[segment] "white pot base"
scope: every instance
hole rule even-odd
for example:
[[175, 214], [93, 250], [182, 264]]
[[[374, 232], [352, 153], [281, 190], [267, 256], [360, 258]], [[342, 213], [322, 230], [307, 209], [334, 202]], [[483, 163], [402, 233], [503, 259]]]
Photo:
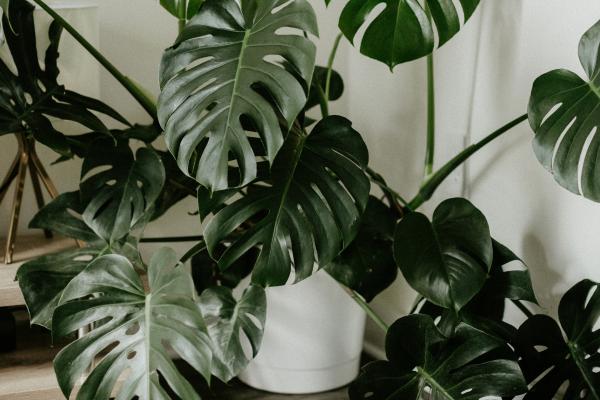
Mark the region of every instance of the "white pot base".
[[[324, 392], [340, 388], [347, 385], [353, 381], [359, 372], [360, 364], [360, 357], [353, 360], [341, 364], [326, 368], [307, 370], [294, 370], [269, 367], [255, 363], [238, 377], [245, 384], [253, 388], [274, 393], [287, 394], [308, 394]], [[306, 390], [310, 387], [310, 391]]]

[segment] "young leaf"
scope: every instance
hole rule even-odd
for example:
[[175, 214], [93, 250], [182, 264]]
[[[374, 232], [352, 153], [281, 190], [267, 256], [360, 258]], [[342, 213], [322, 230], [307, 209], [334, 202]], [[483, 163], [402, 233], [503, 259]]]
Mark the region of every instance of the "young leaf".
[[349, 0], [340, 17], [339, 26], [341, 30], [350, 41], [354, 41], [358, 32], [374, 12], [375, 7], [385, 4], [385, 8], [368, 25], [363, 36], [361, 46], [361, 53], [367, 56], [385, 63], [391, 68], [401, 63], [417, 59], [433, 52], [435, 46], [434, 37], [434, 26], [437, 30], [439, 46], [443, 45], [459, 32], [461, 24], [459, 15], [462, 11], [464, 22], [470, 18], [479, 4], [480, 0], [458, 0], [463, 10], [458, 10], [452, 1], [442, 0], [425, 0], [426, 7], [430, 10], [433, 22], [429, 18], [423, 6], [416, 0]]
[[[266, 185], [258, 186], [244, 197], [228, 205], [217, 213], [206, 226], [205, 237], [211, 255], [218, 258], [220, 268], [224, 270], [250, 250], [258, 246], [260, 251], [253, 268], [253, 283], [263, 286], [283, 285], [287, 282], [293, 266], [295, 273], [295, 281], [299, 281], [311, 275], [316, 263], [323, 266], [332, 261], [355, 237], [368, 199], [370, 183], [364, 172], [368, 159], [367, 149], [359, 133], [352, 129], [350, 121], [338, 116], [331, 116], [319, 122], [308, 137], [303, 131], [291, 130], [284, 146], [273, 166], [271, 181]], [[218, 246], [229, 241], [229, 247], [221, 254], [217, 254]], [[241, 235], [235, 235], [237, 229], [245, 224], [250, 227]]]
[[45, 56], [44, 69], [39, 65], [33, 14], [34, 8], [27, 0], [10, 0], [10, 27], [6, 12], [3, 18], [3, 27], [6, 39], [17, 72], [15, 75], [6, 63], [0, 60], [0, 135], [9, 134], [22, 134], [33, 137], [39, 142], [49, 147], [64, 157], [71, 157], [74, 152], [69, 141], [69, 137], [55, 129], [51, 121], [52, 118], [72, 121], [92, 131], [99, 136], [110, 136], [109, 130], [95, 113], [100, 113], [124, 124], [129, 124], [122, 116], [110, 107], [99, 101], [67, 90], [57, 82], [59, 72], [57, 64], [58, 48], [62, 30], [58, 24], [52, 22], [49, 32], [50, 43]]
[[493, 254], [492, 241], [487, 221], [482, 213], [467, 200], [459, 198], [445, 200], [436, 208], [431, 223], [425, 215], [418, 213], [409, 213], [397, 224], [394, 242], [394, 252], [396, 261], [408, 283], [422, 295], [438, 306], [458, 311], [480, 291], [486, 280], [486, 276], [491, 267]]
[[154, 150], [142, 148], [137, 151], [135, 159], [131, 150], [126, 143], [120, 143], [115, 146], [111, 140], [100, 140], [94, 144], [94, 150], [84, 161], [82, 168], [80, 190], [82, 200], [86, 206], [83, 215], [83, 220], [100, 238], [111, 243], [124, 237], [138, 224], [143, 222], [151, 217], [154, 204], [161, 192], [165, 181], [165, 171], [161, 160]]
[[[167, 144], [182, 170], [212, 192], [235, 186], [245, 186], [257, 176], [256, 155], [250, 144], [248, 134], [242, 125], [241, 118], [249, 118], [257, 130], [269, 161], [273, 160], [283, 143], [285, 135], [307, 100], [306, 90], [314, 70], [315, 45], [301, 33], [278, 33], [281, 29], [290, 28], [317, 35], [316, 16], [307, 0], [244, 0], [241, 8], [236, 0], [209, 0], [204, 3], [199, 12], [187, 25], [174, 46], [164, 53], [160, 73], [162, 92], [159, 99], [159, 119], [165, 131]], [[293, 66], [295, 74], [288, 71], [281, 64], [282, 59]], [[229, 164], [237, 165], [235, 175], [229, 172]], [[285, 131], [280, 126], [280, 115], [285, 123]]]
[[554, 175], [555, 180], [562, 186], [572, 192], [600, 203], [600, 165], [597, 161], [600, 149], [600, 137], [597, 131], [600, 121], [600, 64], [598, 56], [600, 52], [600, 20], [589, 29], [581, 39], [579, 46], [579, 57], [588, 79], [584, 80], [572, 71], [561, 69], [551, 71], [537, 78], [533, 85], [528, 112], [530, 125], [535, 132], [533, 148], [539, 162]]
[[[243, 294], [240, 300], [236, 301], [232, 294], [232, 290], [225, 287], [216, 287], [205, 290], [200, 297], [199, 302], [213, 345], [213, 358], [212, 373], [224, 382], [228, 382], [246, 368], [251, 358], [256, 356], [261, 345], [266, 319], [266, 295], [263, 288], [256, 286], [250, 286]], [[243, 341], [248, 341], [252, 349], [252, 357], [247, 356], [243, 346]]]
[[[460, 325], [452, 337], [446, 337], [439, 331], [431, 317], [424, 315], [410, 315], [395, 322], [390, 328], [386, 337], [386, 352], [388, 361], [376, 361], [364, 367], [360, 376], [349, 388], [350, 400], [375, 399], [400, 400], [429, 398], [438, 400], [478, 400], [487, 396], [508, 397], [526, 393], [527, 387], [517, 363], [513, 360], [492, 358], [492, 352], [506, 345], [500, 340], [465, 325]], [[429, 397], [423, 397], [427, 392]]]
[[[194, 301], [194, 289], [188, 272], [178, 262], [173, 250], [162, 248], [152, 257], [148, 270], [149, 292], [145, 293], [141, 279], [130, 262], [124, 257], [116, 255], [103, 256], [94, 261], [65, 288], [61, 301], [53, 316], [53, 336], [62, 337], [93, 323], [97, 325], [95, 329], [63, 349], [56, 357], [54, 365], [59, 384], [67, 399], [78, 380], [99, 356], [100, 360], [81, 386], [77, 398], [84, 400], [109, 400], [111, 393], [120, 399], [170, 399], [159, 381], [159, 374], [170, 388], [180, 398], [193, 400], [200, 398], [191, 385], [178, 371], [169, 354], [171, 349], [209, 381], [211, 366], [211, 345], [201, 313]], [[128, 374], [117, 393], [114, 393], [117, 380], [124, 373]]]
[[595, 330], [600, 317], [600, 285], [589, 280], [585, 280], [578, 283], [565, 294], [559, 304], [559, 324], [550, 317], [543, 315], [533, 316], [520, 327], [518, 332], [517, 351], [521, 357], [521, 365], [528, 382], [533, 383], [529, 393], [525, 396], [525, 400], [546, 399], [556, 398], [564, 384], [569, 382], [563, 399], [589, 399], [600, 400], [600, 341], [600, 331]]
[[51, 329], [52, 315], [59, 302], [64, 289], [72, 279], [78, 275], [90, 262], [100, 254], [102, 249], [95, 247], [74, 249], [54, 254], [46, 255], [27, 262], [19, 268], [16, 278], [18, 280], [20, 289], [25, 299], [30, 316], [31, 324], [36, 324]]

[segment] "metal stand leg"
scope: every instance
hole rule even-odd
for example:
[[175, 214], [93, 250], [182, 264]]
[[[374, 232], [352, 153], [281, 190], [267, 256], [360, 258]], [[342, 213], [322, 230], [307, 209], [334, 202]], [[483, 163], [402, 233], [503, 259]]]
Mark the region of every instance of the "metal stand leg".
[[[0, 202], [2, 202], [12, 183], [16, 181], [15, 195], [12, 207], [11, 218], [5, 249], [4, 263], [9, 264], [12, 262], [20, 213], [27, 170], [29, 168], [30, 175], [38, 207], [41, 209], [44, 205], [44, 197], [41, 189], [40, 180], [52, 199], [56, 198], [59, 194], [57, 190], [38, 157], [35, 150], [35, 140], [26, 138], [23, 134], [16, 135], [18, 142], [18, 153], [0, 187]], [[44, 230], [46, 238], [52, 238], [52, 232]], [[81, 248], [81, 243], [77, 243]]]
[[12, 263], [16, 235], [18, 227], [19, 218], [23, 195], [23, 193], [29, 159], [29, 154], [26, 152], [22, 152], [20, 158], [17, 179], [17, 184], [16, 184], [10, 223], [5, 250], [5, 263], [8, 264]]

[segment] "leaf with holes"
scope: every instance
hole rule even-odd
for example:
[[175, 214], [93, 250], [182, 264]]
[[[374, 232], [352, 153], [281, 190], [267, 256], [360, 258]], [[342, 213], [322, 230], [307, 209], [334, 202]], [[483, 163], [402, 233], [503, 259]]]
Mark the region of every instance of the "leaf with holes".
[[480, 291], [484, 284], [492, 263], [493, 255], [492, 241], [486, 218], [475, 206], [465, 199], [455, 198], [444, 201], [436, 208], [431, 223], [425, 215], [414, 212], [408, 214], [397, 224], [394, 242], [394, 253], [397, 264], [410, 285], [418, 292], [436, 305], [458, 311], [465, 305]]
[[521, 365], [528, 382], [533, 384], [525, 399], [527, 400], [555, 398], [567, 386], [563, 399], [600, 399], [600, 331], [595, 329], [600, 317], [600, 295], [599, 284], [585, 279], [572, 287], [562, 298], [559, 305], [559, 317], [560, 325], [550, 317], [543, 315], [533, 316], [520, 327], [518, 332], [517, 351], [522, 358]]
[[[212, 373], [224, 382], [228, 382], [246, 368], [250, 360], [258, 354], [262, 340], [266, 318], [266, 295], [263, 288], [256, 286], [250, 286], [243, 294], [239, 302], [234, 299], [231, 289], [224, 287], [217, 287], [208, 289], [203, 292], [199, 300], [200, 307], [213, 343], [213, 364]], [[252, 354], [246, 354], [243, 346], [247, 340], [252, 350]]]
[[73, 278], [83, 271], [88, 264], [100, 254], [102, 249], [95, 247], [74, 249], [47, 255], [27, 262], [20, 267], [16, 276], [21, 291], [25, 299], [30, 316], [31, 323], [43, 326], [49, 329], [51, 328], [52, 315], [59, 302], [64, 289]]
[[369, 302], [394, 282], [398, 272], [393, 253], [393, 238], [396, 218], [394, 212], [386, 205], [375, 197], [370, 196], [356, 239], [332, 262], [323, 267], [334, 279], [359, 293]]
[[[48, 35], [50, 43], [46, 52], [43, 70], [38, 61], [38, 57], [33, 13], [35, 8], [27, 0], [10, 0], [10, 15], [11, 27], [7, 22], [7, 13], [3, 18], [3, 28], [6, 39], [16, 70], [16, 75], [6, 62], [0, 60], [0, 135], [9, 134], [21, 134], [32, 137], [65, 157], [70, 157], [76, 152], [71, 148], [70, 137], [56, 130], [51, 120], [56, 119], [72, 121], [92, 131], [98, 136], [110, 136], [110, 131], [95, 113], [100, 113], [124, 124], [129, 124], [122, 116], [110, 107], [99, 101], [65, 89], [57, 81], [59, 74], [57, 61], [59, 45], [62, 29], [57, 23], [51, 23]], [[5, 1], [1, 6], [5, 7], [9, 3]]]
[[468, 326], [460, 325], [451, 337], [444, 336], [435, 325], [431, 317], [424, 315], [409, 315], [398, 320], [389, 329], [386, 338], [386, 353], [388, 361], [376, 361], [365, 366], [357, 380], [349, 387], [350, 400], [371, 399], [404, 400], [408, 399], [463, 400], [478, 400], [487, 396], [509, 397], [524, 393], [528, 390], [516, 360], [493, 358], [493, 351], [507, 347], [504, 342]]
[[536, 157], [545, 168], [552, 173], [559, 184], [570, 191], [600, 203], [600, 164], [598, 160], [600, 153], [600, 138], [596, 132], [600, 123], [600, 20], [587, 31], [581, 39], [579, 46], [579, 57], [588, 78], [584, 80], [571, 71], [562, 69], [551, 71], [537, 78], [533, 85], [528, 112], [530, 124], [535, 133], [533, 146]]
[[[302, 131], [292, 130], [274, 164], [270, 181], [256, 187], [241, 199], [234, 201], [216, 213], [205, 228], [205, 238], [211, 255], [218, 260], [220, 269], [224, 270], [250, 250], [258, 246], [260, 251], [253, 267], [252, 282], [262, 286], [282, 285], [287, 282], [293, 266], [296, 283], [312, 274], [315, 264], [323, 266], [332, 261], [355, 237], [368, 199], [370, 183], [363, 170], [369, 162], [367, 149], [359, 133], [352, 129], [350, 121], [338, 116], [333, 116], [320, 121], [308, 136]], [[221, 254], [217, 254], [218, 246], [223, 243], [229, 243], [229, 247]], [[239, 227], [247, 227], [240, 236], [236, 234]]]
[[94, 151], [84, 161], [82, 168], [80, 190], [82, 202], [86, 205], [83, 215], [83, 220], [102, 239], [110, 243], [117, 241], [127, 235], [139, 224], [143, 223], [152, 216], [154, 203], [161, 193], [165, 180], [165, 171], [161, 160], [154, 150], [147, 148], [142, 148], [137, 151], [135, 158], [127, 143], [119, 142], [116, 146], [111, 140], [100, 140], [94, 144]]
[[[148, 269], [149, 292], [145, 293], [141, 279], [131, 263], [125, 257], [114, 255], [102, 256], [92, 263], [65, 288], [61, 301], [53, 316], [53, 337], [63, 337], [95, 322], [96, 328], [62, 350], [53, 361], [60, 388], [68, 399], [74, 387], [94, 360], [98, 361], [79, 389], [77, 398], [84, 400], [108, 400], [112, 395], [119, 399], [170, 399], [165, 388], [161, 386], [159, 375], [172, 391], [182, 399], [201, 399], [191, 385], [179, 372], [171, 359], [171, 352], [175, 353], [209, 381], [212, 355], [211, 345], [201, 313], [193, 298], [195, 294], [189, 272], [178, 262], [174, 250], [163, 248], [154, 253]], [[119, 389], [114, 389], [118, 379], [123, 373], [128, 374]]]
[[[315, 56], [315, 45], [300, 33], [283, 33], [290, 28], [317, 35], [316, 16], [307, 0], [243, 0], [240, 6], [236, 0], [208, 0], [179, 36], [175, 45], [164, 53], [160, 72], [162, 92], [159, 99], [159, 119], [165, 131], [167, 145], [176, 158], [181, 169], [211, 191], [217, 191], [237, 186], [243, 186], [255, 179], [257, 173], [256, 154], [250, 145], [249, 134], [242, 125], [242, 118], [250, 120], [261, 139], [268, 160], [272, 162], [283, 143], [285, 135], [308, 99], [306, 93], [313, 72]], [[294, 73], [287, 71], [280, 59], [293, 67]], [[234, 164], [238, 166], [234, 174], [229, 172], [229, 166]]]
[[64, 236], [88, 242], [92, 242], [98, 239], [96, 234], [81, 218], [86, 206], [82, 202], [78, 191], [63, 193], [46, 205], [34, 216], [29, 225], [30, 228], [50, 230], [55, 233]]
[[[430, 10], [432, 21], [418, 0], [349, 0], [342, 12], [339, 22], [340, 29], [349, 40], [353, 41], [361, 28], [374, 15], [374, 19], [367, 25], [361, 44], [360, 52], [367, 56], [385, 63], [391, 68], [398, 64], [417, 59], [432, 53], [435, 47], [434, 26], [437, 31], [438, 46], [445, 44], [461, 29], [461, 20], [460, 13], [465, 22], [471, 17], [479, 4], [480, 0], [459, 0], [462, 10], [458, 10], [453, 1], [449, 0], [425, 0], [425, 8]], [[379, 6], [384, 6], [380, 13], [376, 13]]]

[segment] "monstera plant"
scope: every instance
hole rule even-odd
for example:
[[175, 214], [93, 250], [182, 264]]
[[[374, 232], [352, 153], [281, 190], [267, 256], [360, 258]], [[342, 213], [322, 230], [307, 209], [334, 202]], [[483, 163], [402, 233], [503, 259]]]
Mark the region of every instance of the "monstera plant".
[[[160, 4], [177, 19], [180, 33], [162, 57], [160, 72], [161, 95], [156, 102], [122, 73], [43, 0], [32, 0], [53, 18], [44, 68], [37, 62], [32, 7], [28, 0], [3, 0], [4, 29], [16, 69], [0, 64], [1, 133], [23, 132], [56, 151], [63, 160], [76, 155], [84, 158], [79, 189], [59, 196], [35, 216], [30, 225], [79, 240], [81, 247], [28, 261], [17, 274], [33, 323], [49, 328], [55, 338], [80, 334], [57, 355], [54, 365], [65, 398], [77, 391], [77, 399], [196, 399], [201, 398], [179, 368], [181, 359], [209, 383], [212, 376], [227, 382], [236, 376], [260, 350], [266, 315], [265, 287], [298, 283], [322, 268], [338, 281], [386, 333], [386, 359], [368, 364], [348, 391], [351, 399], [473, 400], [488, 397], [539, 399], [600, 399], [600, 331], [595, 329], [600, 317], [599, 284], [586, 280], [571, 288], [560, 303], [559, 321], [530, 311], [537, 303], [527, 268], [517, 255], [494, 239], [485, 216], [469, 200], [457, 198], [441, 202], [431, 217], [417, 211], [461, 163], [528, 118], [534, 133], [534, 154], [564, 188], [600, 202], [600, 174], [597, 167], [600, 82], [600, 21], [581, 39], [580, 56], [587, 78], [562, 70], [551, 71], [534, 81], [528, 114], [517, 117], [434, 170], [435, 129], [433, 50], [451, 40], [476, 11], [480, 0], [347, 0], [339, 18], [339, 32], [327, 66], [315, 66], [317, 19], [309, 0], [160, 0]], [[420, 57], [428, 57], [428, 127], [424, 182], [412, 199], [406, 200], [369, 166], [368, 148], [348, 117], [329, 115], [329, 103], [343, 95], [343, 79], [332, 67], [340, 39], [357, 42], [361, 30], [360, 52], [393, 68]], [[154, 121], [150, 126], [133, 125], [103, 103], [72, 93], [58, 85], [58, 39], [65, 29], [123, 85]], [[198, 235], [185, 255], [163, 247], [147, 262], [138, 249], [145, 227], [182, 198], [192, 195], [198, 199]], [[367, 304], [395, 280], [399, 271], [419, 295], [412, 312], [389, 327]], [[74, 120], [90, 131], [73, 139], [54, 130], [48, 117]], [[512, 302], [528, 319], [518, 328], [506, 320], [506, 302]], [[95, 116], [98, 111], [122, 123], [120, 129], [109, 129]], [[152, 142], [164, 140], [169, 152], [157, 151]]]

